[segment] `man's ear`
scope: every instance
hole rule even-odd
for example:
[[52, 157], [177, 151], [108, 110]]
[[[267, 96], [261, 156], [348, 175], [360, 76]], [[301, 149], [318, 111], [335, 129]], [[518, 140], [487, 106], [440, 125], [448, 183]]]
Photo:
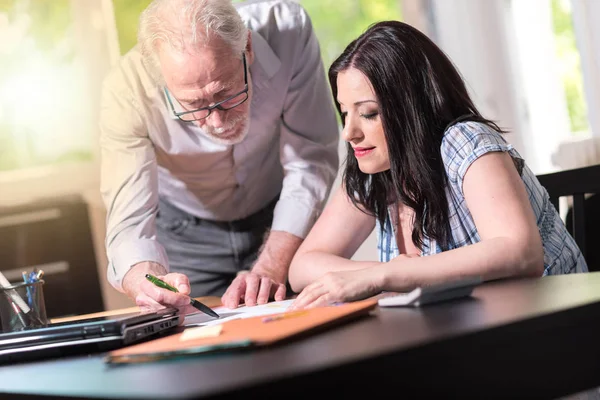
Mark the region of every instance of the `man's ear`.
[[246, 51], [246, 60], [249, 67], [254, 61], [254, 54], [252, 44], [252, 34], [251, 30], [248, 30], [248, 36], [247, 43], [245, 51]]

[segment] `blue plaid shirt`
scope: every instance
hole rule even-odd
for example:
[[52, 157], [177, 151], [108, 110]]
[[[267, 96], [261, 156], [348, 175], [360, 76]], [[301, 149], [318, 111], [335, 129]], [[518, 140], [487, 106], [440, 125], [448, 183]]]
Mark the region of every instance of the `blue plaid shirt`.
[[[544, 275], [553, 275], [588, 271], [587, 265], [578, 247], [566, 228], [557, 211], [550, 201], [547, 193], [530, 169], [526, 166], [518, 152], [497, 132], [484, 124], [473, 122], [462, 122], [452, 126], [445, 132], [441, 147], [441, 153], [444, 163], [448, 180], [447, 194], [451, 232], [451, 245], [443, 250], [433, 239], [425, 237], [421, 257], [479, 242], [480, 237], [465, 200], [462, 188], [465, 174], [471, 164], [477, 159], [488, 152], [503, 151], [510, 154], [519, 169], [522, 165], [521, 177], [524, 183], [536, 218], [544, 249]], [[379, 261], [386, 262], [398, 256], [399, 252], [391, 217], [396, 214], [389, 212], [383, 228], [376, 222]]]

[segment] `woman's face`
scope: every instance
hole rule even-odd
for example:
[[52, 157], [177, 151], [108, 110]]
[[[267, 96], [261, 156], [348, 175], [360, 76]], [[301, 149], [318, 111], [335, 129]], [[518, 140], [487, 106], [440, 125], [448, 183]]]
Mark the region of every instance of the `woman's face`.
[[390, 166], [387, 143], [385, 139], [383, 128], [379, 112], [379, 105], [370, 82], [364, 74], [356, 69], [350, 68], [339, 73], [337, 79], [338, 96], [337, 100], [340, 105], [344, 122], [343, 137], [352, 147], [360, 169], [363, 173], [372, 174], [388, 170]]

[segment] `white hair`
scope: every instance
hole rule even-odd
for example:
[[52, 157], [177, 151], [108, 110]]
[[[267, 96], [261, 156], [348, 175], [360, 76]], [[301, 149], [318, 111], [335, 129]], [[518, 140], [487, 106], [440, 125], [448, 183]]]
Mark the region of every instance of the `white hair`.
[[147, 60], [156, 61], [158, 45], [165, 42], [175, 50], [192, 52], [208, 44], [211, 39], [215, 37], [220, 38], [226, 45], [230, 46], [232, 51], [240, 57], [247, 44], [247, 29], [231, 0], [154, 0], [142, 13], [139, 20], [138, 41], [143, 57]]

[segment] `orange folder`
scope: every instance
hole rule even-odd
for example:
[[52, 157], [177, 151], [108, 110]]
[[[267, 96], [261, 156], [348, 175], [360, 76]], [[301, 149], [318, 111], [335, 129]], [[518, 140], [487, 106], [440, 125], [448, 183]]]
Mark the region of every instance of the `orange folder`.
[[368, 299], [360, 301], [310, 309], [302, 312], [292, 311], [276, 314], [238, 319], [223, 322], [220, 335], [187, 340], [180, 340], [183, 333], [179, 333], [111, 351], [104, 360], [109, 363], [123, 363], [144, 362], [183, 356], [193, 354], [199, 354], [238, 349], [267, 346], [332, 327], [369, 314], [377, 307], [377, 299]]

